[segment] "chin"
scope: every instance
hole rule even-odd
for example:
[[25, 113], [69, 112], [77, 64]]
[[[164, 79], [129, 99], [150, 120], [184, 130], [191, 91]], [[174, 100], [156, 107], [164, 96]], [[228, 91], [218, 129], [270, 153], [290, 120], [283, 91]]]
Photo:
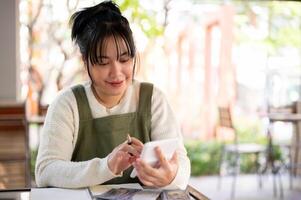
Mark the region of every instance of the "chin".
[[126, 88], [124, 87], [122, 88], [120, 88], [116, 89], [116, 88], [112, 90], [112, 89], [109, 91], [107, 92], [112, 96], [118, 96], [123, 95], [126, 90]]

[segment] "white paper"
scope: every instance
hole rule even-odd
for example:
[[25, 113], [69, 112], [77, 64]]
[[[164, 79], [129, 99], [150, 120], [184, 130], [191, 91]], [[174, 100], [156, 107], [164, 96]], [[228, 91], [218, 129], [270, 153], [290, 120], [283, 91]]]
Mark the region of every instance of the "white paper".
[[71, 200], [69, 199], [76, 200], [90, 200], [92, 199], [88, 190], [89, 189], [71, 189], [53, 188], [32, 188], [31, 191], [31, 199], [34, 200], [42, 200], [40, 199], [47, 200], [54, 200], [52, 199], [59, 200]]
[[[172, 156], [178, 147], [179, 143], [179, 139], [177, 138], [173, 138], [169, 139], [165, 139], [153, 141], [148, 142], [144, 144], [140, 157], [142, 160], [151, 165], [154, 165], [158, 160], [158, 158], [156, 154], [154, 149], [158, 146], [161, 150], [166, 159], [168, 159], [168, 160], [172, 158]], [[136, 169], [134, 168], [130, 175], [131, 178], [135, 178], [137, 175]]]
[[138, 192], [133, 196], [132, 200], [156, 200], [159, 195], [160, 195], [161, 191], [157, 190], [158, 191], [150, 190], [143, 190]]
[[144, 188], [138, 183], [128, 183], [130, 184], [103, 185], [98, 185], [90, 187], [90, 191], [92, 196], [100, 195], [103, 194], [112, 189], [124, 188], [131, 189], [137, 189], [142, 190], [135, 193], [135, 194], [132, 199], [133, 200], [156, 200], [162, 191], [163, 190], [158, 189]]

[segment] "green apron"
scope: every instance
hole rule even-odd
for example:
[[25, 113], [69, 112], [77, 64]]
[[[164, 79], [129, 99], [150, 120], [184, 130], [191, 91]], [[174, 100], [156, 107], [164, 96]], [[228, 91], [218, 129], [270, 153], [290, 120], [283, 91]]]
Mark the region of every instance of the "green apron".
[[[79, 115], [79, 126], [78, 137], [72, 157], [71, 161], [86, 161], [97, 157], [102, 158], [106, 157], [117, 146], [125, 141], [128, 134], [138, 139], [144, 143], [151, 140], [151, 104], [153, 85], [148, 83], [141, 83], [140, 88], [138, 108], [136, 112], [117, 115], [112, 115], [99, 118], [93, 118], [84, 87], [81, 85], [74, 86], [72, 90], [75, 96], [77, 103]], [[133, 179], [129, 177], [132, 170], [132, 167], [131, 167], [123, 172], [123, 176], [114, 178], [102, 184], [115, 184], [139, 182], [137, 178]]]

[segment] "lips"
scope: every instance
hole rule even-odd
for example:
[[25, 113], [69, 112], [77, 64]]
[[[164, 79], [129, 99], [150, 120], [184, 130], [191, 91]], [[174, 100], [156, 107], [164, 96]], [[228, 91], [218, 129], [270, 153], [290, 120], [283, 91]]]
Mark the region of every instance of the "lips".
[[120, 87], [123, 83], [125, 81], [107, 81], [106, 83], [113, 87]]

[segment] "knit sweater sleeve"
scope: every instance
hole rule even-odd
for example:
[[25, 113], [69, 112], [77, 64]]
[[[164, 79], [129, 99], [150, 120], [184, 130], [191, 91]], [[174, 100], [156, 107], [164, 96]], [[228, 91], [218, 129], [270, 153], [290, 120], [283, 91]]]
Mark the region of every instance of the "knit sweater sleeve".
[[188, 157], [187, 158], [187, 153], [184, 146], [180, 128], [178, 124], [174, 114], [166, 98], [162, 92], [156, 88], [154, 88], [152, 99], [152, 106], [151, 111], [152, 115], [151, 124], [151, 130], [152, 130], [151, 134], [152, 140], [157, 140], [171, 138], [179, 138], [180, 142], [180, 145], [177, 150], [178, 156], [179, 166], [176, 176], [169, 186], [164, 187], [164, 189], [185, 189], [188, 183], [190, 176], [190, 161]]
[[36, 176], [36, 182], [39, 187], [43, 187], [50, 186], [68, 188], [77, 188], [100, 184], [115, 177], [109, 169], [107, 165], [107, 158], [95, 158], [91, 160], [79, 162], [72, 162], [71, 159], [77, 137], [79, 120], [78, 111], [76, 100], [71, 89], [61, 92], [51, 105], [49, 107], [42, 132], [40, 136], [40, 141], [38, 154], [36, 164], [35, 174]]

